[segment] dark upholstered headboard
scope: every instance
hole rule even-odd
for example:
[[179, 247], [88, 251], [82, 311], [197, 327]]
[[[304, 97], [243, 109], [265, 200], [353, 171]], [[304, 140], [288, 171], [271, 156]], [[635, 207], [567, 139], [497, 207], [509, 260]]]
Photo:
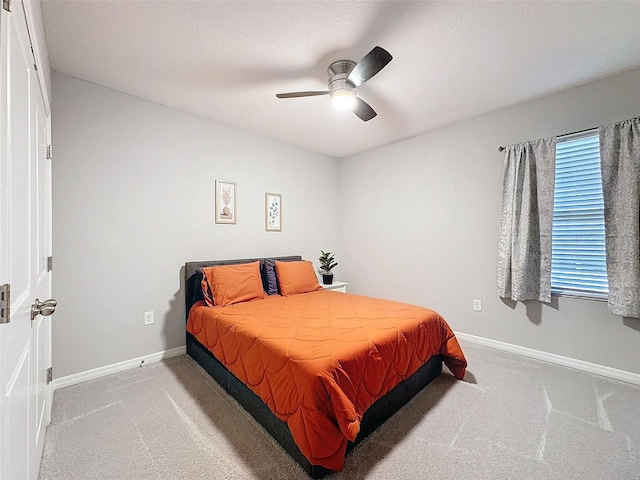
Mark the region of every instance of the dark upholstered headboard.
[[262, 266], [265, 260], [292, 261], [297, 261], [302, 260], [302, 256], [285, 256], [283, 257], [270, 257], [246, 259], [219, 260], [209, 261], [187, 262], [185, 265], [185, 298], [186, 318], [191, 307], [196, 301], [204, 299], [200, 285], [202, 274], [202, 268], [210, 266], [238, 264], [260, 261]]

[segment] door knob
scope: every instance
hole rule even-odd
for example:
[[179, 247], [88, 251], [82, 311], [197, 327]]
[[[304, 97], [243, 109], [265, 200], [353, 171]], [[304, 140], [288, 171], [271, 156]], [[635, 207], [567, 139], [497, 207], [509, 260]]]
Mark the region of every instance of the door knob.
[[33, 321], [38, 314], [45, 316], [49, 316], [53, 314], [55, 310], [57, 305], [57, 301], [53, 299], [48, 299], [42, 302], [36, 298], [34, 303], [31, 308], [31, 318]]

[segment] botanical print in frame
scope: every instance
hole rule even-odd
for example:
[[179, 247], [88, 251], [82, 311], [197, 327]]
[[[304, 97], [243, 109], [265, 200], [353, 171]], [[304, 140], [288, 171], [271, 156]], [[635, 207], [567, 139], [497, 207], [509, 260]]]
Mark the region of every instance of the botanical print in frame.
[[215, 223], [224, 224], [237, 224], [237, 195], [236, 182], [230, 182], [215, 179]]
[[267, 193], [265, 195], [265, 213], [266, 231], [282, 231], [282, 198], [281, 194]]

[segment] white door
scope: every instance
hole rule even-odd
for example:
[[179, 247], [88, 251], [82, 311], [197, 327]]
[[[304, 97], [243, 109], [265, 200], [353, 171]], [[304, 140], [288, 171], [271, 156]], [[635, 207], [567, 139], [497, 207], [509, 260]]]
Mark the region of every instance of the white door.
[[51, 252], [51, 164], [47, 157], [47, 150], [50, 143], [50, 125], [46, 113], [40, 84], [33, 71], [30, 94], [31, 134], [30, 142], [31, 154], [35, 163], [35, 178], [31, 178], [32, 200], [35, 204], [31, 211], [36, 228], [33, 239], [36, 244], [32, 252], [32, 261], [35, 265], [34, 278], [35, 303], [50, 303], [43, 305], [42, 314], [35, 315], [31, 325], [31, 351], [32, 361], [30, 389], [32, 405], [29, 414], [33, 414], [33, 421], [29, 421], [29, 437], [31, 442], [29, 462], [29, 478], [37, 478], [41, 459], [46, 427], [50, 419], [52, 393], [50, 383], [47, 378], [47, 371], [51, 364], [51, 314], [55, 308], [55, 303], [50, 300], [52, 291], [51, 280], [51, 273], [48, 268], [48, 258]]
[[51, 186], [50, 163], [45, 157], [49, 141], [50, 121], [46, 114], [44, 102], [35, 68], [21, 0], [13, 0], [11, 11], [0, 10], [0, 279], [0, 285], [10, 285], [10, 298], [6, 305], [10, 311], [8, 323], [0, 323], [0, 480], [37, 479], [46, 425], [50, 418], [51, 387], [47, 383], [47, 369], [51, 364], [51, 339], [50, 316], [36, 315], [32, 320], [32, 305], [36, 304], [36, 299], [49, 299], [51, 291], [51, 275], [47, 268], [47, 258], [50, 254], [51, 224], [50, 218]]

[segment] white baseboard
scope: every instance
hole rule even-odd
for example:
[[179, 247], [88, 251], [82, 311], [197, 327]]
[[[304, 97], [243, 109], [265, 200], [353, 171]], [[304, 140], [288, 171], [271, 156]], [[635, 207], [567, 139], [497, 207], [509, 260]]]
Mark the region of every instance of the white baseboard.
[[77, 384], [109, 375], [115, 373], [135, 368], [140, 367], [142, 362], [146, 364], [157, 362], [167, 358], [181, 355], [186, 353], [186, 346], [182, 346], [171, 349], [140, 357], [85, 371], [59, 378], [54, 379], [52, 384], [54, 390]]
[[640, 385], [640, 374], [617, 369], [572, 358], [516, 345], [495, 340], [463, 333], [459, 332], [455, 332], [456, 337], [460, 340], [485, 346], [537, 359], [543, 361], [571, 368], [637, 385]]
[[[460, 332], [455, 332], [456, 337], [460, 340], [537, 359], [543, 361], [630, 383], [636, 385], [640, 385], [640, 374], [626, 371], [546, 352]], [[181, 355], [186, 353], [186, 346], [182, 346], [171, 349], [113, 364], [55, 379], [52, 384], [54, 390], [62, 388], [134, 368], [139, 367], [142, 361], [147, 364], [159, 361], [168, 358]]]

